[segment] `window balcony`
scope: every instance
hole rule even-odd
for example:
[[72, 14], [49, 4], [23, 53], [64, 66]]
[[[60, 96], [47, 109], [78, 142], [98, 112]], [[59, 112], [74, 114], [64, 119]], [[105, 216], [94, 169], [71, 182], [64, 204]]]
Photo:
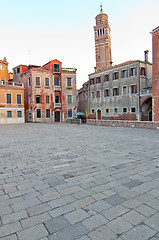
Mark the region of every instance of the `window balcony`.
[[13, 82], [8, 82], [10, 81], [6, 82], [3, 80], [1, 80], [0, 83], [1, 87], [3, 84], [3, 86], [12, 87], [23, 88], [24, 87], [23, 83]]
[[148, 95], [152, 96], [152, 88], [147, 88], [149, 89], [141, 89], [140, 92], [140, 96], [143, 96]]
[[61, 108], [61, 103], [54, 103], [54, 108]]
[[61, 86], [55, 85], [53, 87], [54, 92], [55, 91], [61, 91]]

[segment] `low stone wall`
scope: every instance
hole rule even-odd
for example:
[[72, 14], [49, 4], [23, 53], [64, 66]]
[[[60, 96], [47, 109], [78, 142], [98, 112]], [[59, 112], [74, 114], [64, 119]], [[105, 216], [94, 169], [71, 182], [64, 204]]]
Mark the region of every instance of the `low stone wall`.
[[154, 129], [158, 129], [159, 131], [159, 122], [154, 122], [136, 121], [132, 121], [116, 120], [101, 120], [87, 119], [87, 124], [103, 126], [107, 126], [120, 127], [128, 127], [143, 128]]
[[20, 117], [22, 118], [0, 118], [0, 124], [18, 124], [25, 123], [25, 121], [24, 117]]
[[81, 119], [66, 119], [66, 123], [75, 124], [81, 124]]

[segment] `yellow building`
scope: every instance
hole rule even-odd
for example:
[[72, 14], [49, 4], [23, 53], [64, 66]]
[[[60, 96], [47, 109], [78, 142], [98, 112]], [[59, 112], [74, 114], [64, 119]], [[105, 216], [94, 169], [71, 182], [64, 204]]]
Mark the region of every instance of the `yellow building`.
[[8, 67], [8, 63], [4, 57], [4, 60], [0, 60], [0, 124], [15, 123], [24, 123], [25, 116], [24, 115], [24, 88], [22, 83], [14, 83], [9, 81], [10, 77], [9, 78]]

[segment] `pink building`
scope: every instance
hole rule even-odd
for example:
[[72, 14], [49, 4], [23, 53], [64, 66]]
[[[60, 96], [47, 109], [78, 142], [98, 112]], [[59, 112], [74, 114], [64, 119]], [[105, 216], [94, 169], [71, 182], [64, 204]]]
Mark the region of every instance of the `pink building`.
[[[60, 122], [64, 121], [68, 118], [72, 118], [74, 113], [76, 112], [76, 69], [71, 69], [67, 72], [66, 69], [62, 69], [62, 62], [56, 59], [55, 59], [42, 66], [29, 65], [29, 66], [20, 65], [14, 68], [13, 69], [13, 81], [22, 82], [24, 85], [25, 93], [24, 91], [25, 101], [25, 112], [26, 122]], [[70, 85], [68, 89], [68, 81]]]

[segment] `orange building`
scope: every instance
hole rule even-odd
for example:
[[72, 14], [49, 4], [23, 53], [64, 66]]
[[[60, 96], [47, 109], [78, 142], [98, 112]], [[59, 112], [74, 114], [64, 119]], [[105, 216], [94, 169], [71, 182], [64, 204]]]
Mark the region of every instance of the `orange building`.
[[10, 79], [10, 75], [8, 72], [8, 63], [4, 57], [4, 60], [0, 60], [0, 124], [17, 123], [24, 123], [24, 89], [23, 84], [19, 83], [14, 83], [9, 81]]
[[152, 68], [153, 80], [152, 95], [153, 113], [153, 121], [159, 121], [159, 25], [157, 28], [153, 29], [151, 33], [152, 33], [152, 43], [153, 61]]
[[8, 63], [5, 57], [3, 60], [0, 60], [0, 78], [1, 84], [8, 82], [9, 78], [8, 67]]

